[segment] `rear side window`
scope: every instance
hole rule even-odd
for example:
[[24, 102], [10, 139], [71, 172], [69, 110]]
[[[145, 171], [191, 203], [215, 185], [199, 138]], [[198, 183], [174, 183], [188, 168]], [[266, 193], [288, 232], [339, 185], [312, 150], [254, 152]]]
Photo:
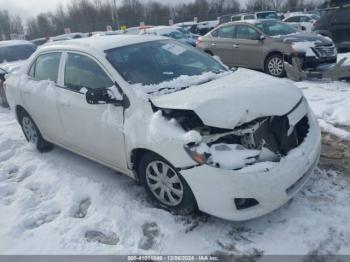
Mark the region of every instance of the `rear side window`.
[[61, 53], [59, 52], [55, 52], [53, 53], [49, 53], [38, 56], [38, 57], [32, 65], [29, 71], [29, 75], [35, 80], [39, 81], [44, 80], [50, 80], [57, 83], [59, 66], [61, 57]]
[[240, 21], [241, 20], [241, 16], [232, 16], [231, 21]]
[[221, 38], [233, 38], [234, 36], [235, 26], [224, 26], [215, 31], [215, 34], [213, 36]]
[[253, 19], [256, 17], [253, 15], [246, 15], [245, 17], [244, 15], [244, 20], [248, 20]]
[[306, 16], [302, 16], [301, 18], [300, 16], [300, 22], [308, 22], [312, 19], [311, 18]]
[[113, 82], [108, 76], [102, 68], [92, 59], [84, 55], [69, 53], [67, 59], [64, 72], [64, 85], [69, 89], [79, 92], [81, 88], [95, 89], [100, 88], [113, 86]]
[[253, 40], [257, 40], [259, 38], [259, 34], [256, 30], [249, 26], [243, 25], [238, 25], [236, 31], [236, 38], [239, 39]]
[[293, 16], [293, 17], [288, 18], [284, 21], [287, 22], [299, 22], [300, 21], [300, 17], [297, 16]]

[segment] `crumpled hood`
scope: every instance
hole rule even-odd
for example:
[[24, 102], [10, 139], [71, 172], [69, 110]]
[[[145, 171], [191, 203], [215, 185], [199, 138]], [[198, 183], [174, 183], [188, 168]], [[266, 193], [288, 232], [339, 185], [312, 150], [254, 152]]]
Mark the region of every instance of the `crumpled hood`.
[[190, 87], [184, 90], [161, 96], [150, 98], [153, 105], [159, 108], [166, 109], [192, 110], [198, 115], [205, 125], [214, 127], [232, 129], [240, 125], [261, 117], [270, 116], [278, 116], [285, 115], [295, 107], [302, 97], [302, 93], [299, 89], [289, 82], [275, 78], [262, 73], [246, 69], [238, 69], [237, 71], [221, 78], [204, 84]]
[[293, 43], [302, 42], [314, 42], [316, 46], [317, 45], [330, 45], [333, 43], [331, 39], [330, 39], [314, 33], [297, 33], [293, 34], [277, 36], [273, 37], [279, 39], [283, 42], [291, 44]]
[[1, 63], [0, 66], [0, 68], [6, 71], [7, 73], [11, 73], [15, 71], [21, 67], [25, 62], [25, 60], [19, 60], [21, 61], [9, 62]]

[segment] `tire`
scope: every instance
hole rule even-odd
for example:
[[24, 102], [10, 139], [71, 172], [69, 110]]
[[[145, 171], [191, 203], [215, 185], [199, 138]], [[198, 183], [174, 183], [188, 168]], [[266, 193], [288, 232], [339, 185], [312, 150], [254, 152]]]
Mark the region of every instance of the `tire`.
[[0, 106], [5, 107], [9, 107], [6, 97], [5, 91], [3, 87], [2, 83], [0, 83]]
[[265, 72], [273, 76], [278, 77], [284, 77], [286, 74], [284, 66], [284, 62], [283, 55], [281, 54], [273, 54], [267, 58], [265, 66]]
[[[190, 188], [184, 179], [168, 161], [158, 155], [151, 153], [147, 153], [141, 158], [138, 172], [141, 184], [143, 185], [147, 193], [154, 203], [158, 206], [169, 211], [172, 211], [178, 214], [188, 214], [194, 211], [197, 207], [195, 198]], [[166, 173], [166, 177], [164, 177], [165, 171]], [[165, 170], [167, 167], [167, 173]]]
[[40, 132], [35, 123], [29, 115], [29, 114], [24, 111], [22, 111], [19, 116], [19, 121], [22, 128], [22, 130], [28, 142], [34, 144], [39, 151], [42, 152], [46, 152], [52, 149], [53, 145], [45, 140], [42, 136]]

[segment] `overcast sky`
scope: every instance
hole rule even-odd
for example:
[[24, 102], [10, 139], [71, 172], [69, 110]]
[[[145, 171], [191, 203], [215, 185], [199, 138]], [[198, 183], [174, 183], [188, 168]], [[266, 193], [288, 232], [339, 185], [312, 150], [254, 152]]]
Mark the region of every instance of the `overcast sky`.
[[[27, 18], [35, 16], [41, 12], [54, 11], [59, 3], [61, 2], [64, 6], [72, 0], [0, 0], [0, 9], [6, 9], [13, 14], [17, 14], [21, 16], [23, 20], [26, 20]], [[190, 2], [194, 0], [158, 0], [164, 2], [170, 2], [174, 3], [183, 2]], [[248, 0], [239, 0], [243, 4]], [[122, 1], [121, 0], [117, 0], [117, 3]], [[143, 1], [149, 1], [147, 0], [140, 0]]]

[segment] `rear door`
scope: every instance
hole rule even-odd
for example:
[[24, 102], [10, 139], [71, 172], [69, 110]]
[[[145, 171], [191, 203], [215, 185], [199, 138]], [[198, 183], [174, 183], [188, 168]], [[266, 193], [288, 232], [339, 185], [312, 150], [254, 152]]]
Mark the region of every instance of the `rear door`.
[[62, 52], [50, 52], [48, 53], [44, 53], [39, 55], [32, 64], [28, 73], [29, 77], [25, 86], [21, 86], [21, 95], [25, 108], [39, 128], [43, 136], [54, 142], [62, 142], [62, 127], [59, 120], [57, 105], [56, 103], [59, 89], [57, 84], [58, 78], [58, 74], [61, 62]]
[[122, 171], [127, 169], [124, 140], [123, 125], [123, 108], [108, 104], [91, 105], [86, 102], [85, 93], [87, 89], [107, 88], [112, 87], [114, 83], [111, 76], [103, 66], [97, 59], [84, 53], [74, 52], [69, 52], [65, 54], [64, 73], [62, 79], [62, 86], [59, 91], [58, 106], [60, 118], [64, 129], [65, 137], [65, 145], [77, 152], [97, 160]]
[[212, 32], [212, 38], [209, 44], [209, 50], [215, 55], [219, 56], [220, 58], [226, 65], [231, 66], [235, 66], [235, 65], [233, 61], [233, 39], [235, 31], [235, 26], [233, 25], [226, 25], [228, 26], [223, 26]]
[[240, 25], [236, 25], [235, 36], [232, 47], [233, 47], [233, 57], [234, 61], [233, 62], [236, 66], [240, 66], [250, 68], [255, 68], [260, 69], [261, 65], [261, 61], [264, 59], [263, 50], [264, 41], [260, 39], [260, 33], [255, 29], [248, 25], [242, 24]]

